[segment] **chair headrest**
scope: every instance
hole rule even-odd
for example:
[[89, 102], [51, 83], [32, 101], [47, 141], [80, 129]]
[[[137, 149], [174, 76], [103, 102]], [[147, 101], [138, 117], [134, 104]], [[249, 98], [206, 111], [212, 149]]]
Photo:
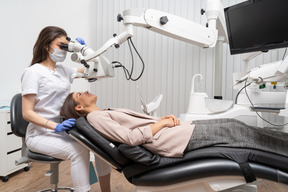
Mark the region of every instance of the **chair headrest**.
[[26, 133], [26, 130], [29, 123], [23, 119], [22, 108], [22, 97], [21, 93], [17, 94], [12, 98], [10, 105], [10, 116], [11, 126], [12, 132], [16, 135], [20, 137], [25, 137]]

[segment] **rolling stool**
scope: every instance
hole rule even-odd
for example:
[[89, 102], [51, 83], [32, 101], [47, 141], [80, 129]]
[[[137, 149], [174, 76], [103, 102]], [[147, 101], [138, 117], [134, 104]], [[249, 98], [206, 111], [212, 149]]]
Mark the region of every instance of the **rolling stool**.
[[[45, 191], [57, 192], [60, 190], [64, 190], [72, 192], [74, 191], [74, 189], [69, 187], [58, 187], [59, 177], [59, 165], [62, 160], [45, 155], [33, 152], [28, 149], [25, 143], [25, 139], [26, 131], [28, 124], [28, 122], [23, 119], [22, 110], [22, 96], [19, 92], [19, 94], [17, 94], [12, 98], [10, 107], [11, 125], [12, 132], [17, 136], [22, 137], [22, 156], [20, 159], [16, 160], [15, 164], [18, 165], [24, 163], [34, 162], [49, 163], [50, 165], [50, 169], [45, 175], [50, 177], [50, 180], [51, 188], [41, 190], [38, 192], [47, 192]], [[53, 184], [55, 186], [52, 188]]]

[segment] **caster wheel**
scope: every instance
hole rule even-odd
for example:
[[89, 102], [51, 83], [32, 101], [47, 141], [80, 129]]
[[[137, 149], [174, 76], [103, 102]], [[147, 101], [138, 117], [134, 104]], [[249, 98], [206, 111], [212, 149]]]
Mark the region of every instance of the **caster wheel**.
[[8, 178], [10, 177], [6, 176], [2, 178], [2, 182], [6, 182], [10, 179]]
[[24, 172], [25, 170], [26, 172], [30, 170], [30, 166], [28, 166], [24, 168]]

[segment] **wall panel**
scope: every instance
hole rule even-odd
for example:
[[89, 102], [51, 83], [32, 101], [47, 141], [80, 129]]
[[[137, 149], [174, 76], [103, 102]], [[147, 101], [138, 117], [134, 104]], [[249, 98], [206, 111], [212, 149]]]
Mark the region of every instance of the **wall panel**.
[[[137, 85], [143, 97], [147, 102], [151, 102], [158, 93], [162, 93], [164, 96], [160, 107], [157, 112], [159, 116], [173, 113], [177, 116], [187, 111], [192, 76], [199, 73], [203, 75], [203, 80], [196, 79], [195, 91], [206, 92], [211, 99], [214, 91], [214, 49], [205, 49], [158, 34], [142, 28], [134, 28], [135, 30], [133, 41], [145, 63], [145, 70], [143, 75], [139, 81], [134, 82], [130, 81], [126, 81], [122, 69], [115, 69], [115, 78], [101, 80], [91, 84], [91, 90], [98, 95], [100, 108], [113, 107], [120, 107], [129, 108], [137, 111], [141, 111], [140, 106], [141, 106], [139, 93]], [[206, 17], [200, 14], [201, 8], [205, 8], [205, 0], [139, 0], [96, 0], [93, 6], [95, 6], [96, 18], [92, 18], [96, 25], [93, 30], [97, 38], [92, 42], [95, 49], [99, 48], [111, 37], [113, 33], [121, 33], [124, 29], [123, 24], [116, 21], [117, 14], [129, 8], [152, 8], [180, 16], [204, 25], [206, 24]], [[223, 50], [223, 64], [222, 91], [224, 99], [232, 100], [237, 92], [232, 89], [233, 82], [232, 73], [245, 69], [242, 64], [240, 55], [230, 55], [229, 46], [224, 43]], [[127, 43], [123, 43], [119, 49], [111, 48], [105, 54], [111, 60], [117, 60], [124, 64], [127, 68], [131, 68], [131, 57]], [[283, 58], [284, 50], [280, 49], [259, 56], [250, 62], [249, 68], [252, 68], [260, 64], [277, 60]], [[141, 69], [141, 62], [134, 54], [134, 59], [136, 63], [134, 77], [140, 73]], [[222, 0], [225, 7], [244, 1], [234, 1]]]

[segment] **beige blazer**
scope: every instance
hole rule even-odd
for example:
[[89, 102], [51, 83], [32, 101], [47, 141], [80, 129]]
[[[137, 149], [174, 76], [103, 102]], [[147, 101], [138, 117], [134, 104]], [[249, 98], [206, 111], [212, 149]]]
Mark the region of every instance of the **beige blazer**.
[[157, 118], [140, 113], [125, 109], [108, 109], [101, 111], [95, 111], [88, 114], [87, 119], [90, 124], [101, 134], [108, 139], [121, 143], [123, 143], [134, 146], [137, 145], [141, 145], [150, 151], [154, 153], [162, 156], [171, 157], [182, 157], [185, 149], [190, 139], [194, 129], [194, 125], [189, 122], [183, 122], [178, 126], [172, 127], [170, 128], [166, 127], [162, 129], [153, 136], [151, 130], [150, 125], [160, 120], [160, 118]]

